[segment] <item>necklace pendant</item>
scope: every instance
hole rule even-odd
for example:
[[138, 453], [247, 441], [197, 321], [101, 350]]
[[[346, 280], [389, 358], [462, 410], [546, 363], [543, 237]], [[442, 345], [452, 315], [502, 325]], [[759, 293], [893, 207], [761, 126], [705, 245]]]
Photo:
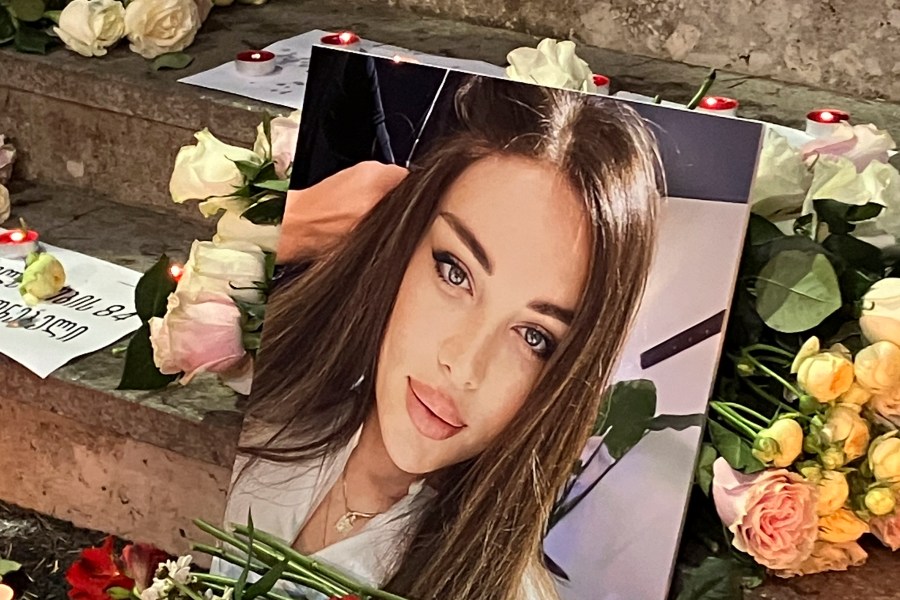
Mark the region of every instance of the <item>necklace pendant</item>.
[[352, 512], [348, 512], [341, 517], [335, 524], [335, 528], [339, 533], [344, 534], [348, 532], [353, 528], [357, 515]]

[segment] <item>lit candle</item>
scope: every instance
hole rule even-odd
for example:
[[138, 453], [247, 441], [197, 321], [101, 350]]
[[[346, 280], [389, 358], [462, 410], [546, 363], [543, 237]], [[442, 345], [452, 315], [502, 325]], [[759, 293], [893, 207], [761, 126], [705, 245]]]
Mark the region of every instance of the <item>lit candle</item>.
[[241, 74], [250, 77], [257, 77], [269, 75], [274, 71], [276, 67], [275, 54], [269, 51], [261, 50], [249, 50], [238, 53], [234, 62], [236, 70]]
[[330, 45], [349, 46], [359, 43], [361, 38], [356, 34], [350, 31], [343, 31], [338, 33], [326, 35], [321, 38], [321, 43]]
[[732, 98], [717, 96], [707, 96], [702, 99], [697, 107], [698, 112], [728, 116], [736, 116], [737, 110], [739, 105], [738, 101]]
[[18, 259], [26, 257], [30, 253], [37, 250], [39, 236], [37, 232], [33, 230], [17, 229], [0, 232], [0, 257], [10, 259]]
[[169, 268], [169, 273], [172, 278], [176, 283], [179, 282], [184, 272], [184, 267], [177, 263], [172, 263]]
[[7, 585], [0, 583], [0, 600], [13, 600], [15, 595], [13, 589]]
[[597, 74], [593, 74], [593, 82], [597, 89], [597, 93], [607, 95], [609, 95], [610, 91], [610, 79], [603, 75]]
[[828, 108], [830, 109], [817, 109], [812, 111], [807, 114], [806, 123], [806, 133], [817, 138], [829, 136], [839, 124], [850, 120], [850, 114], [842, 110]]

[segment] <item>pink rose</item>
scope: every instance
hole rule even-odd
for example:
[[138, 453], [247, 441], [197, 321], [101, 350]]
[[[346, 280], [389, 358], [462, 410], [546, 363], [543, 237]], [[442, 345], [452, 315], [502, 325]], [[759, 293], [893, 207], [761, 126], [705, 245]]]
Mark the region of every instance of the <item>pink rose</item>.
[[241, 318], [240, 311], [230, 297], [222, 293], [201, 292], [195, 297], [190, 298], [177, 291], [169, 296], [165, 318], [153, 318], [149, 321], [151, 342], [154, 352], [154, 362], [163, 374], [185, 373], [180, 382], [185, 385], [197, 374], [203, 372], [222, 373], [237, 365], [246, 353], [242, 341]]
[[894, 551], [900, 549], [900, 511], [881, 517], [874, 517], [869, 520], [869, 524], [870, 530], [885, 546], [889, 547]]
[[257, 137], [253, 150], [262, 158], [271, 158], [275, 164], [276, 175], [280, 178], [285, 178], [289, 175], [297, 145], [301, 111], [293, 111], [289, 116], [279, 116], [270, 121], [271, 147], [265, 135], [262, 124], [257, 125]]
[[787, 578], [800, 575], [808, 575], [828, 571], [844, 571], [851, 566], [858, 566], [864, 563], [867, 558], [867, 554], [857, 542], [832, 543], [821, 541], [816, 541], [812, 552], [809, 557], [793, 569], [775, 571], [774, 574], [780, 577]]
[[844, 122], [836, 126], [830, 136], [813, 140], [804, 145], [801, 150], [805, 159], [819, 154], [843, 157], [851, 161], [860, 173], [872, 162], [876, 161], [886, 163], [888, 159], [888, 151], [895, 147], [895, 143], [888, 132], [877, 129], [873, 124], [859, 125], [852, 126], [848, 123]]
[[760, 564], [775, 570], [795, 569], [810, 556], [818, 533], [816, 508], [817, 502], [816, 486], [799, 475], [783, 469], [772, 469], [749, 475], [733, 470], [722, 457], [714, 462], [713, 496], [720, 519], [734, 535], [733, 544], [736, 549], [749, 554]]

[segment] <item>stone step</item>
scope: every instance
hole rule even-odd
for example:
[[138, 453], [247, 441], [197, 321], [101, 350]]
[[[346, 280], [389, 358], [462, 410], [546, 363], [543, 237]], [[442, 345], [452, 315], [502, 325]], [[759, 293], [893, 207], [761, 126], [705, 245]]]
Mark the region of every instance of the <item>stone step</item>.
[[[43, 380], [5, 356], [0, 358], [0, 499], [72, 522], [77, 526], [109, 532], [128, 539], [145, 540], [173, 552], [184, 552], [189, 546], [184, 534], [193, 518], [221, 520], [241, 418], [236, 395], [210, 378], [156, 392], [115, 391], [123, 366], [124, 341], [73, 361]], [[205, 224], [110, 201], [98, 193], [72, 187], [19, 184], [12, 187], [17, 214], [40, 227], [44, 241], [141, 271], [145, 270], [164, 252], [183, 261], [192, 240], [211, 236]]]
[[[352, 29], [368, 38], [426, 52], [505, 64], [505, 55], [514, 47], [536, 44], [536, 38], [520, 33], [427, 17], [373, 3], [350, 4], [333, 0], [273, 2], [258, 7], [236, 6], [214, 10], [190, 51], [196, 59], [187, 70], [152, 72], [149, 63], [121, 45], [103, 59], [88, 59], [60, 49], [47, 56], [26, 55], [0, 48], [0, 131], [14, 138], [22, 153], [16, 177], [100, 191], [117, 202], [175, 212], [189, 218], [201, 218], [193, 208], [172, 205], [167, 186], [177, 148], [192, 141], [192, 133], [206, 126], [227, 142], [250, 146], [262, 110], [280, 113], [287, 109], [175, 82], [178, 78], [230, 61], [237, 51], [265, 45], [310, 29]], [[896, 131], [900, 118], [900, 105], [854, 99], [827, 91], [722, 72], [714, 91], [741, 99], [741, 115], [801, 126], [804, 113], [814, 107], [836, 105], [850, 111], [859, 122], [872, 121]], [[613, 87], [685, 102], [707, 74], [704, 68], [585, 46], [578, 51], [597, 70], [613, 78]]]

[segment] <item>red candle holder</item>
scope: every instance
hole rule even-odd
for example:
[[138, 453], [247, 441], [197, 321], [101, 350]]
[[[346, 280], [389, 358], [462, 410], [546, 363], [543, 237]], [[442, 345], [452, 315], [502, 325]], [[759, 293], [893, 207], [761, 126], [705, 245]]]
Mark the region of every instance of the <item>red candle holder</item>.
[[237, 71], [243, 75], [254, 77], [264, 76], [274, 72], [276, 65], [276, 55], [272, 52], [264, 50], [247, 50], [237, 54], [234, 63]]
[[343, 46], [350, 46], [359, 42], [361, 39], [358, 35], [350, 31], [344, 31], [323, 36], [320, 41], [324, 44]]
[[33, 230], [14, 229], [8, 231], [0, 232], [0, 258], [16, 259], [23, 258], [37, 249], [39, 237], [38, 233]]
[[593, 74], [592, 77], [595, 85], [597, 89], [597, 93], [608, 95], [610, 91], [610, 79], [606, 76], [599, 74]]
[[702, 99], [697, 107], [700, 112], [704, 112], [712, 114], [731, 116], [736, 116], [737, 110], [739, 106], [739, 102], [735, 99], [721, 96], [707, 96]]
[[841, 123], [849, 122], [851, 115], [847, 112], [839, 109], [829, 108], [812, 110], [807, 114], [806, 121], [806, 133], [817, 138], [829, 136]]

